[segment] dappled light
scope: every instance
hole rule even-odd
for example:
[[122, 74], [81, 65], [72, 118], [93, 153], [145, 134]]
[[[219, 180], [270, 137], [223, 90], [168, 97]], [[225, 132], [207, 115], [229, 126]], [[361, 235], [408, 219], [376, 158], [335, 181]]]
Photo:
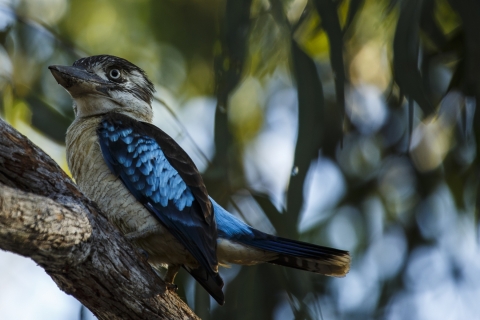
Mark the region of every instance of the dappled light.
[[[100, 54], [119, 55], [144, 69], [156, 87], [153, 123], [174, 138], [188, 153], [202, 173], [210, 195], [233, 214], [259, 230], [286, 237], [350, 251], [353, 266], [345, 278], [332, 278], [271, 265], [222, 268], [226, 305], [220, 306], [183, 270], [176, 279], [179, 295], [203, 319], [476, 319], [480, 313], [480, 256], [478, 231], [480, 119], [476, 101], [480, 96], [480, 4], [467, 0], [217, 0], [213, 1], [49, 0], [0, 0], [0, 116], [49, 154], [68, 173], [64, 142], [66, 130], [74, 118], [71, 97], [59, 87], [47, 68], [51, 65], [71, 65], [77, 58]], [[32, 262], [0, 251], [0, 319], [77, 319], [82, 306], [58, 289]]]

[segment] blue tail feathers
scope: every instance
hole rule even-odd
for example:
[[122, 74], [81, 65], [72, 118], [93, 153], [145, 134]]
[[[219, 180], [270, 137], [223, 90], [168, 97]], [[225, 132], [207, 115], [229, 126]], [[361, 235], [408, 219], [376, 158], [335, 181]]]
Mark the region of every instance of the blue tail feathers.
[[210, 198], [214, 207], [218, 230], [218, 236], [247, 246], [278, 254], [273, 258], [265, 262], [332, 276], [340, 277], [344, 276], [348, 273], [350, 264], [350, 257], [347, 251], [340, 250], [270, 235], [259, 231], [249, 226], [229, 213]]
[[330, 276], [343, 277], [349, 271], [350, 259], [349, 253], [346, 251], [325, 247], [303, 242], [265, 234], [257, 231], [259, 237], [252, 239], [247, 239], [243, 243], [253, 247], [271, 252], [278, 253], [278, 256], [274, 259], [266, 262], [312, 272]]

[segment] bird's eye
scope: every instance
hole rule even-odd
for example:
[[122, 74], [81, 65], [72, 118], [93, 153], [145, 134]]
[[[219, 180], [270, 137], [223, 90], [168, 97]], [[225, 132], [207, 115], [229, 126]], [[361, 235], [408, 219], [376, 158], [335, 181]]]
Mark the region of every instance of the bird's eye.
[[109, 77], [114, 80], [118, 80], [120, 78], [121, 74], [119, 70], [117, 69], [111, 69], [109, 73]]

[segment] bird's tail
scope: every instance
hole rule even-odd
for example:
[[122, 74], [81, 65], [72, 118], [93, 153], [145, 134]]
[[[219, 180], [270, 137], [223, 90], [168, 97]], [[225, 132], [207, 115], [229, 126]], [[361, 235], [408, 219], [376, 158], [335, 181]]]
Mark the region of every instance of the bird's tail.
[[312, 244], [264, 234], [244, 243], [250, 246], [267, 251], [279, 254], [274, 260], [265, 261], [270, 263], [308, 271], [329, 276], [342, 277], [348, 273], [350, 266], [350, 254], [346, 251], [325, 247]]
[[224, 304], [224, 294], [222, 290], [224, 284], [222, 279], [218, 273], [212, 274], [212, 272], [208, 272], [205, 268], [201, 267], [194, 269], [188, 267], [184, 265], [185, 270], [190, 273], [219, 304], [222, 305]]

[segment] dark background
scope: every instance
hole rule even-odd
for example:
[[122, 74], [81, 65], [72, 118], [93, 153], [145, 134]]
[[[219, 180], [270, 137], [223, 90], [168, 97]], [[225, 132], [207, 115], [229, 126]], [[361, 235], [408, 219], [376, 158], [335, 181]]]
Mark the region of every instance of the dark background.
[[[156, 85], [155, 124], [167, 131], [188, 151], [204, 175], [208, 190], [217, 201], [258, 229], [301, 240], [351, 251], [353, 268], [345, 278], [335, 279], [270, 265], [222, 269], [226, 284], [226, 306], [218, 307], [192, 278], [182, 272], [177, 279], [179, 294], [202, 319], [473, 319], [480, 315], [480, 262], [478, 244], [478, 195], [480, 126], [475, 97], [480, 97], [480, 2], [473, 0], [209, 0], [102, 0], [4, 0], [0, 2], [0, 115], [50, 154], [67, 171], [63, 136], [73, 117], [70, 97], [55, 81], [46, 67], [52, 64], [71, 64], [80, 57], [105, 53], [121, 56], [143, 68]], [[70, 302], [63, 307], [53, 290], [44, 290], [34, 276], [25, 284], [11, 255], [0, 255], [0, 318], [53, 318], [72, 312], [77, 315], [81, 307]], [[24, 273], [42, 276], [29, 267]], [[19, 282], [5, 280], [15, 274]]]

